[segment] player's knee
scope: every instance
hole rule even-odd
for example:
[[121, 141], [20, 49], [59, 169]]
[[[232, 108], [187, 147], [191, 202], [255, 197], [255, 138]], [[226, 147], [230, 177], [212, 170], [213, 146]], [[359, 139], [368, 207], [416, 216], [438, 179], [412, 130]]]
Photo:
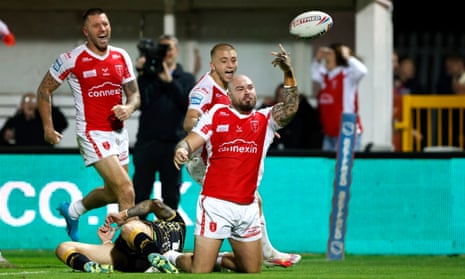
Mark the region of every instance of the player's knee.
[[57, 247], [56, 250], [61, 250], [59, 251], [66, 250], [74, 249], [74, 242], [71, 241], [61, 242]]
[[66, 241], [68, 242], [63, 242], [58, 245], [55, 250], [55, 253], [57, 257], [61, 259], [67, 254], [71, 251], [75, 250], [75, 243], [70, 241]]

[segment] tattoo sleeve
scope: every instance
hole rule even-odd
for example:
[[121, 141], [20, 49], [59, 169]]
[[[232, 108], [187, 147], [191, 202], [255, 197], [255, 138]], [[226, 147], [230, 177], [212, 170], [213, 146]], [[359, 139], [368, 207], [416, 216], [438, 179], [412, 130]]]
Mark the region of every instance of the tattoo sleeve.
[[164, 203], [157, 199], [151, 200], [146, 200], [139, 203], [133, 207], [127, 210], [127, 219], [136, 216], [140, 216], [145, 215], [149, 213], [154, 213], [158, 219], [169, 220], [176, 216], [176, 212], [168, 206], [164, 204]]
[[128, 209], [127, 212], [127, 216], [128, 218], [136, 216], [139, 216], [147, 214], [151, 212], [151, 200], [146, 200], [139, 203], [133, 207]]
[[44, 77], [39, 86], [37, 90], [37, 94], [38, 108], [44, 129], [44, 130], [49, 129], [53, 129], [52, 111], [51, 107], [52, 103], [51, 100], [51, 96], [53, 93], [60, 85], [51, 75], [48, 71]]
[[138, 109], [140, 106], [140, 95], [138, 85], [136, 80], [133, 80], [123, 85], [123, 90], [124, 90], [127, 97], [127, 101], [126, 103], [127, 105], [131, 105], [134, 107], [134, 111]]
[[152, 202], [152, 211], [156, 216], [159, 220], [160, 219], [169, 221], [176, 217], [176, 212], [170, 207], [162, 202], [162, 201], [157, 199], [153, 199]]
[[38, 97], [41, 101], [45, 101], [46, 102], [51, 103], [51, 96], [54, 90], [55, 91], [60, 85], [60, 83], [59, 83], [53, 78], [49, 72], [47, 72], [39, 86], [38, 91]]
[[272, 115], [276, 122], [282, 127], [283, 127], [290, 123], [297, 111], [299, 103], [299, 99], [297, 86], [288, 86], [284, 85], [283, 102], [277, 104], [273, 107], [272, 111]]

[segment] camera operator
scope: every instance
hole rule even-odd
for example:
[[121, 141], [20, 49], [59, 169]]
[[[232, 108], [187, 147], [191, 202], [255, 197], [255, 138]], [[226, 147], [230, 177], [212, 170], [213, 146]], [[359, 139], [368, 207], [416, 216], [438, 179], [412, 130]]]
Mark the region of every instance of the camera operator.
[[181, 171], [177, 170], [172, 162], [175, 146], [185, 135], [183, 128], [183, 123], [188, 103], [188, 95], [195, 83], [195, 78], [192, 73], [184, 71], [182, 65], [177, 63], [178, 47], [178, 41], [176, 37], [169, 35], [161, 35], [158, 40], [156, 45], [151, 45], [149, 40], [143, 39], [138, 45], [142, 57], [138, 60], [146, 59], [143, 63], [138, 65], [142, 71], [138, 77], [138, 83], [141, 95], [141, 101], [139, 123], [136, 141], [133, 152], [134, 174], [133, 179], [136, 203], [145, 200], [150, 199], [157, 173], [162, 186], [162, 198], [164, 203], [176, 210], [180, 201], [180, 187], [182, 182]]
[[153, 40], [149, 38], [142, 38], [144, 39], [140, 39], [139, 44], [138, 42], [137, 47], [139, 51], [139, 56], [136, 61], [135, 66], [135, 68], [138, 74], [139, 75], [143, 74], [144, 66], [146, 59], [146, 54], [148, 50], [154, 48], [155, 46]]

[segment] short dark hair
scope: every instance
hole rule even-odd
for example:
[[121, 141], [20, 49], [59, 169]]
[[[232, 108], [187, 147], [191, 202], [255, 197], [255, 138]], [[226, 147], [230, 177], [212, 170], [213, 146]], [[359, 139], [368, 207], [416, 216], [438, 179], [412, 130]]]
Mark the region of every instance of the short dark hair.
[[82, 17], [83, 21], [86, 21], [88, 17], [92, 15], [96, 15], [105, 14], [105, 11], [103, 9], [99, 8], [89, 8], [84, 12]]
[[218, 43], [211, 49], [210, 53], [210, 57], [214, 57], [213, 56], [217, 50], [235, 50], [234, 46], [228, 43]]

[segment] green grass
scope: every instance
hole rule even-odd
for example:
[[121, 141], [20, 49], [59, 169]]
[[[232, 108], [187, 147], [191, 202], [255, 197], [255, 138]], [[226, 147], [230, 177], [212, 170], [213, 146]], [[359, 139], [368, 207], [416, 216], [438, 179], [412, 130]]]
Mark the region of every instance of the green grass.
[[294, 279], [307, 278], [324, 279], [328, 278], [347, 279], [363, 279], [367, 278], [386, 279], [390, 278], [395, 279], [432, 279], [445, 278], [449, 279], [460, 278], [465, 278], [465, 257], [461, 256], [370, 256], [346, 255], [345, 259], [340, 261], [328, 261], [323, 254], [305, 254], [300, 263], [293, 267], [287, 268], [264, 268], [261, 274], [240, 274], [228, 272], [205, 274], [136, 274], [115, 272], [111, 274], [90, 274], [73, 271], [58, 260], [52, 251], [2, 251], [4, 255], [16, 268], [0, 268], [0, 279], [19, 278], [60, 279], [77, 278], [81, 279], [90, 278], [110, 278], [114, 279], [125, 278], [189, 278], [193, 279], [208, 278], [219, 278], [223, 279], [236, 278], [259, 278]]

